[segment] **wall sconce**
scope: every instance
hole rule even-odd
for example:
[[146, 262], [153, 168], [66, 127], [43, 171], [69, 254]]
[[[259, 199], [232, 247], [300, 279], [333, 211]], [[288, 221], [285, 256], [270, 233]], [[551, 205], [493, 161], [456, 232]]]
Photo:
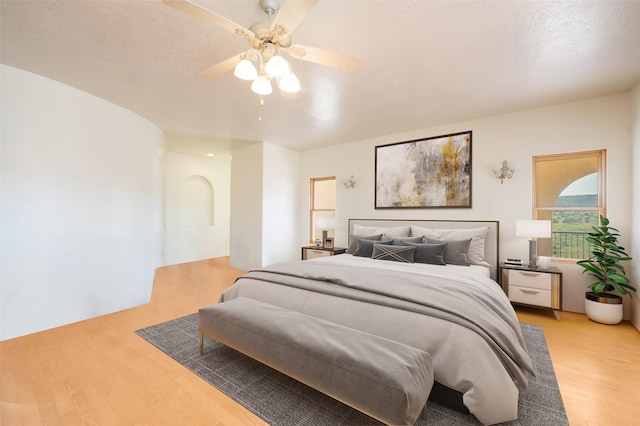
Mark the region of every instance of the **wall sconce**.
[[516, 225], [516, 237], [525, 237], [530, 238], [529, 243], [529, 267], [533, 268], [537, 268], [537, 242], [536, 238], [551, 238], [551, 220], [517, 220]]
[[355, 188], [356, 184], [356, 182], [353, 174], [351, 177], [347, 180], [343, 182], [345, 188], [347, 189], [351, 189]]
[[505, 160], [506, 161], [503, 161], [500, 168], [493, 171], [497, 179], [500, 179], [501, 184], [503, 183], [505, 178], [511, 178], [516, 168], [517, 167], [515, 167], [511, 165]]

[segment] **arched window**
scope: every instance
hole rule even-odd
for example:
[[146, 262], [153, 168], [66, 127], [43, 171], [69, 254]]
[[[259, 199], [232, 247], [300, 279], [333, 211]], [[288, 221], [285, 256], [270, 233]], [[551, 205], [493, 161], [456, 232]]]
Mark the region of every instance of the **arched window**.
[[606, 215], [605, 202], [605, 172], [606, 150], [584, 152], [533, 157], [534, 188], [533, 211], [533, 219], [552, 220], [552, 238], [538, 241], [538, 254], [546, 256], [550, 256], [556, 259], [583, 259], [589, 256], [590, 248], [585, 238], [592, 227], [598, 225], [600, 215]]

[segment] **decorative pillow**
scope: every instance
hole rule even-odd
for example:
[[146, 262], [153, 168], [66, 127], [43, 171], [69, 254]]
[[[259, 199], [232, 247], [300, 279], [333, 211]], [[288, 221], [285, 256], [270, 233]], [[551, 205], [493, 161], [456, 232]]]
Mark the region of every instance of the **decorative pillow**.
[[403, 245], [403, 242], [410, 242], [418, 244], [423, 242], [423, 238], [422, 236], [414, 237], [399, 237], [386, 234], [382, 236], [382, 239], [392, 239], [393, 241], [393, 245]]
[[392, 240], [384, 240], [378, 241], [374, 240], [358, 239], [357, 242], [357, 246], [356, 250], [353, 254], [354, 256], [367, 257], [372, 257], [374, 243], [387, 244], [392, 244]]
[[377, 243], [373, 243], [372, 259], [393, 261], [407, 263], [413, 263], [414, 259], [415, 247], [404, 245], [388, 245]]
[[458, 229], [451, 229], [425, 228], [411, 224], [411, 231], [413, 236], [421, 235], [426, 237], [444, 241], [463, 240], [471, 237], [471, 242], [467, 252], [468, 262], [474, 264], [490, 267], [489, 263], [486, 262], [485, 253], [485, 241], [489, 231], [489, 227], [474, 228], [466, 229], [462, 228]]
[[466, 266], [470, 265], [467, 254], [471, 240], [471, 239], [452, 241], [442, 241], [425, 237], [425, 242], [428, 244], [440, 244], [447, 243], [444, 252], [444, 260], [446, 264], [452, 264]]
[[444, 258], [444, 254], [447, 243], [437, 244], [416, 244], [408, 241], [404, 241], [404, 245], [414, 246], [416, 249], [414, 257], [414, 263], [422, 263], [438, 265], [446, 265]]
[[353, 229], [353, 234], [359, 236], [365, 236], [381, 234], [387, 234], [396, 237], [410, 236], [411, 228], [409, 225], [405, 226], [389, 227], [381, 227], [363, 226], [358, 224], [354, 224]]
[[362, 239], [380, 241], [382, 238], [382, 234], [377, 234], [379, 235], [363, 236], [350, 235], [349, 239], [350, 243], [349, 247], [346, 251], [346, 253], [350, 254], [354, 254], [357, 248], [357, 245], [358, 239]]

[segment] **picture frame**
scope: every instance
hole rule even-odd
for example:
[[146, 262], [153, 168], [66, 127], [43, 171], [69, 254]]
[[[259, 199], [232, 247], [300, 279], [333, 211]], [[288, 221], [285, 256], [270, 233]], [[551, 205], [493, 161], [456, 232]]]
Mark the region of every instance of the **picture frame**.
[[329, 249], [333, 248], [333, 244], [334, 240], [333, 238], [326, 238], [324, 241], [324, 248], [329, 248]]
[[376, 146], [375, 150], [375, 192], [374, 205], [375, 209], [423, 208], [472, 208], [472, 131], [455, 133]]

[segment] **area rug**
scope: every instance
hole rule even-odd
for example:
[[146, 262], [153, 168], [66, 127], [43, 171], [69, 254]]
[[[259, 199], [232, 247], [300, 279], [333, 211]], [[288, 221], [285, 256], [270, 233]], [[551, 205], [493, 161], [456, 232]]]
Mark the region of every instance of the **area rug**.
[[[209, 338], [205, 338], [204, 355], [199, 354], [198, 315], [192, 314], [187, 316], [138, 330], [137, 334], [271, 425], [291, 426], [296, 425], [379, 425], [377, 421], [309, 387]], [[562, 426], [568, 423], [543, 331], [539, 326], [521, 323], [528, 352], [533, 360], [536, 376], [529, 379], [529, 389], [520, 396], [518, 420], [503, 424], [517, 426]], [[481, 424], [471, 415], [464, 415], [429, 401], [427, 419], [418, 419], [417, 426], [435, 425], [452, 426]]]

